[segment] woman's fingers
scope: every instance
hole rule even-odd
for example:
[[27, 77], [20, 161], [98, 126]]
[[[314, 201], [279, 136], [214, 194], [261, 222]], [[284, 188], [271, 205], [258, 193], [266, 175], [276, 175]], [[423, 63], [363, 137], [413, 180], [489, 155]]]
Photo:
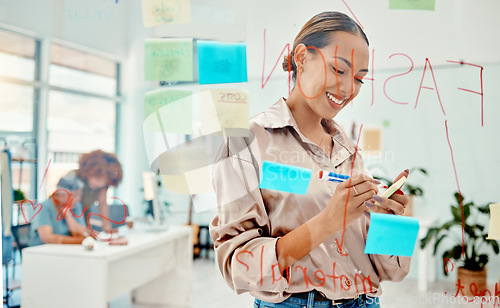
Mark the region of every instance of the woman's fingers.
[[409, 197], [405, 195], [394, 194], [389, 198], [401, 204], [405, 207], [406, 207], [409, 202]]
[[[399, 202], [392, 199], [389, 199], [381, 197], [377, 195], [373, 195], [372, 197], [378, 204], [378, 208], [376, 208], [376, 212], [379, 212], [379, 210], [382, 210], [382, 212], [393, 213], [398, 215], [402, 215], [404, 212], [405, 208], [403, 204]], [[405, 204], [406, 205], [407, 201]]]
[[349, 187], [347, 188], [351, 190], [351, 195], [354, 197], [360, 196], [370, 192], [372, 192], [372, 194], [367, 196], [366, 197], [363, 201], [368, 200], [373, 194], [377, 194], [378, 193], [378, 189], [377, 185], [370, 181], [366, 181], [359, 184]]
[[372, 183], [376, 185], [380, 184], [380, 181], [376, 180], [369, 176], [362, 174], [358, 175], [356, 175], [351, 177], [350, 179], [346, 180], [339, 185], [340, 186], [347, 187], [351, 187], [356, 186], [356, 190], [358, 188], [357, 185], [367, 182]]
[[406, 169], [398, 175], [394, 181], [395, 184], [401, 177], [405, 176], [407, 179], [409, 175], [409, 169]]

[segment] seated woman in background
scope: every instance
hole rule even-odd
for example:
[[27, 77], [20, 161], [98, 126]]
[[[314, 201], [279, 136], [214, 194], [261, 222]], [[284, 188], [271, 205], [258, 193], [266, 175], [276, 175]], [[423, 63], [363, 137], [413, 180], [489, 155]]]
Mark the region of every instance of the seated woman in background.
[[[107, 191], [110, 186], [116, 187], [121, 183], [123, 173], [121, 165], [116, 155], [112, 153], [108, 153], [101, 150], [96, 150], [82, 155], [79, 160], [79, 169], [70, 173], [76, 173], [77, 177], [83, 181], [84, 185], [81, 199], [83, 208], [92, 206], [96, 202], [98, 202], [100, 214], [105, 217], [109, 217], [109, 207], [106, 200]], [[111, 232], [111, 223], [104, 219], [102, 229], [107, 232]]]
[[[57, 190], [47, 200], [42, 203], [42, 208], [38, 214], [33, 218], [30, 228], [30, 235], [29, 246], [51, 243], [58, 244], [80, 244], [86, 236], [90, 234], [85, 225], [83, 217], [75, 217], [81, 215], [82, 209], [80, 201], [84, 184], [74, 173], [69, 173], [60, 179], [57, 185]], [[70, 212], [70, 206], [73, 211], [75, 216]]]

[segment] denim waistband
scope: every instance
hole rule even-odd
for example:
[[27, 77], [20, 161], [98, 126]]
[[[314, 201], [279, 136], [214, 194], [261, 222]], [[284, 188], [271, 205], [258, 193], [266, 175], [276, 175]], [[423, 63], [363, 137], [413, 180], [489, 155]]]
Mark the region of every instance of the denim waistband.
[[[333, 304], [332, 301], [324, 298], [319, 299], [318, 297], [319, 293], [314, 290], [313, 291], [302, 293], [298, 296], [293, 295], [284, 301], [280, 303], [270, 303], [266, 302], [256, 299], [255, 303], [255, 307], [301, 307], [312, 307], [316, 308], [325, 307], [341, 308], [346, 307], [350, 307], [354, 304], [357, 304], [357, 306], [362, 306], [366, 303], [373, 304], [378, 302], [378, 298], [369, 296], [362, 294], [355, 298], [342, 300], [342, 302], [337, 304]], [[304, 298], [304, 294], [308, 296], [307, 298]], [[261, 303], [266, 305], [261, 305]]]

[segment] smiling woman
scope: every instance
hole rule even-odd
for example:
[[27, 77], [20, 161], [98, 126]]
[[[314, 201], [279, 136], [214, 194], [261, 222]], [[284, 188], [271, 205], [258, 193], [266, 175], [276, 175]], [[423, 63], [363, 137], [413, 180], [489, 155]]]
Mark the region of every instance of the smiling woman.
[[[254, 307], [379, 307], [378, 297], [381, 293], [380, 281], [385, 280], [400, 281], [408, 274], [411, 258], [405, 257], [365, 254], [364, 250], [370, 219], [366, 212], [370, 210], [381, 213], [402, 214], [408, 201], [408, 196], [397, 195], [381, 200], [376, 196], [378, 181], [374, 180], [366, 169], [356, 146], [333, 118], [357, 96], [367, 73], [369, 61], [368, 40], [359, 25], [346, 15], [336, 12], [324, 12], [315, 16], [305, 24], [297, 36], [290, 54], [284, 59], [283, 69], [290, 72], [296, 84], [288, 98], [281, 98], [272, 107], [250, 119], [250, 137], [228, 138], [222, 146], [213, 168], [213, 178], [219, 211], [211, 223], [210, 230], [216, 251], [219, 267], [228, 285], [238, 293], [249, 292], [256, 298]], [[351, 176], [342, 183], [312, 179], [297, 185], [298, 172], [282, 172], [278, 175], [276, 169], [265, 167], [270, 165], [289, 170], [305, 170], [318, 175], [320, 170]], [[375, 198], [380, 201], [380, 207], [374, 207]], [[268, 179], [273, 185], [261, 185]], [[406, 169], [399, 176], [408, 176]], [[291, 167], [291, 152], [295, 158]], [[308, 270], [315, 275], [307, 275]]]

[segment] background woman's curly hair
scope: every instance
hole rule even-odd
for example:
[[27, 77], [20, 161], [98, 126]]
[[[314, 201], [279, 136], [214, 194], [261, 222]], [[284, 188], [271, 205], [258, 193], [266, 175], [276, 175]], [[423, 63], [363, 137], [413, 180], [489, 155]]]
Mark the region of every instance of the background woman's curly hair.
[[83, 154], [82, 155], [79, 160], [79, 169], [77, 172], [78, 177], [83, 180], [87, 181], [89, 177], [100, 177], [105, 176], [107, 179], [107, 186], [118, 186], [122, 180], [123, 173], [121, 165], [116, 155], [112, 153], [108, 153], [101, 150], [96, 150], [89, 153]]

